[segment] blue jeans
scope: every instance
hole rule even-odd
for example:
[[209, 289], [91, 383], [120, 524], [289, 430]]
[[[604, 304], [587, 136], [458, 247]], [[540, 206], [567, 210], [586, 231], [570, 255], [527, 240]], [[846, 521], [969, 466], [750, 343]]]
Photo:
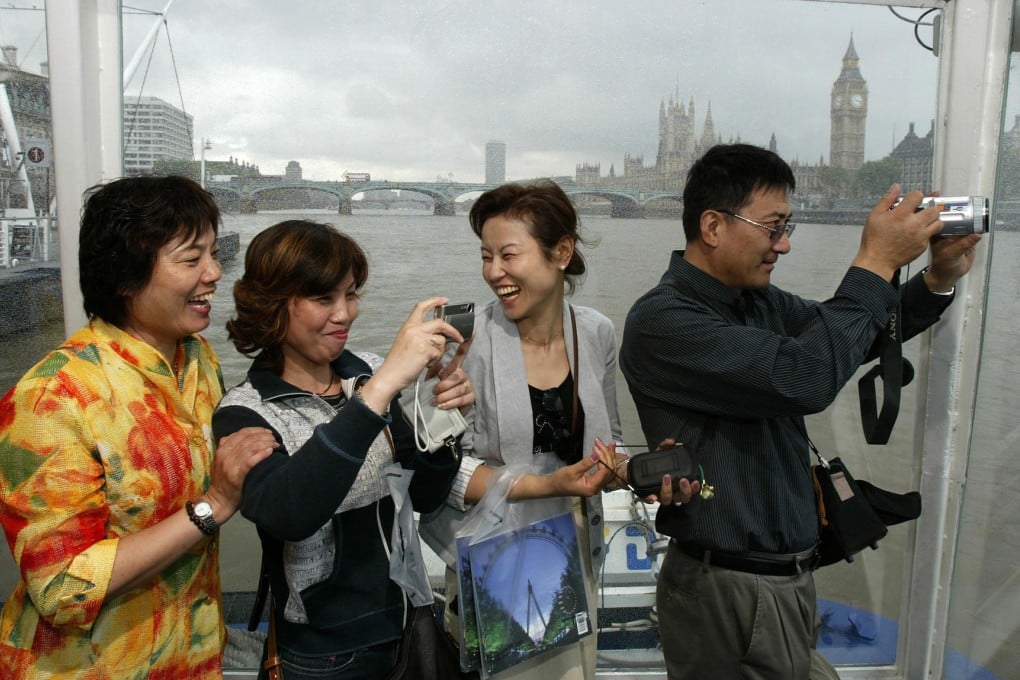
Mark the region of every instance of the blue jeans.
[[[385, 643], [360, 649], [350, 653], [323, 657], [312, 657], [299, 655], [287, 650], [278, 650], [282, 661], [282, 669], [284, 680], [377, 680], [386, 676], [396, 664], [399, 640]], [[260, 668], [258, 680], [267, 680], [268, 674], [264, 668]]]

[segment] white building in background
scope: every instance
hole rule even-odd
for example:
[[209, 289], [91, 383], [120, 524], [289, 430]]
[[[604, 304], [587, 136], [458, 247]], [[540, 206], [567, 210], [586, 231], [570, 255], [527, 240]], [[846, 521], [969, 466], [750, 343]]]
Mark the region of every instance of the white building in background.
[[486, 146], [485, 182], [488, 184], [499, 184], [505, 182], [506, 148], [506, 143], [499, 141], [489, 141]]
[[157, 161], [164, 159], [194, 160], [193, 137], [193, 116], [156, 97], [124, 97], [124, 175], [136, 175], [150, 172]]

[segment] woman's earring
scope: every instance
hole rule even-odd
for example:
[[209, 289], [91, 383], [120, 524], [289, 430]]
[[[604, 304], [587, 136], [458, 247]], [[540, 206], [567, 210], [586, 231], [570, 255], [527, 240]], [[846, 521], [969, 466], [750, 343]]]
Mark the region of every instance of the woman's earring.
[[566, 267], [566, 265], [565, 264], [562, 264], [558, 266], [561, 271], [565, 271]]

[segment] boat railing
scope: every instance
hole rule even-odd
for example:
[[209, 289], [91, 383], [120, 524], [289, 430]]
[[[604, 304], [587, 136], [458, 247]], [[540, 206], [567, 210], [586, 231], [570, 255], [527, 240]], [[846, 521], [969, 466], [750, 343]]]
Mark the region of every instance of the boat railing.
[[0, 212], [0, 268], [13, 268], [27, 264], [53, 261], [57, 259], [56, 218], [48, 215], [40, 216], [22, 213], [28, 212], [21, 209], [8, 209]]

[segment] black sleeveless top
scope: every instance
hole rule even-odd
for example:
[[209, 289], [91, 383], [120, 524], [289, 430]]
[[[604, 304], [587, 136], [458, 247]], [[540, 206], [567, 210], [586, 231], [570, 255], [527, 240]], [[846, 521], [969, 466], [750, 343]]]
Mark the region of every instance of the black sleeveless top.
[[529, 385], [534, 423], [533, 454], [552, 452], [566, 464], [572, 464], [581, 460], [582, 454], [584, 423], [584, 413], [580, 403], [575, 432], [571, 432], [571, 422], [573, 414], [573, 396], [574, 382], [570, 372], [559, 387], [542, 390]]

